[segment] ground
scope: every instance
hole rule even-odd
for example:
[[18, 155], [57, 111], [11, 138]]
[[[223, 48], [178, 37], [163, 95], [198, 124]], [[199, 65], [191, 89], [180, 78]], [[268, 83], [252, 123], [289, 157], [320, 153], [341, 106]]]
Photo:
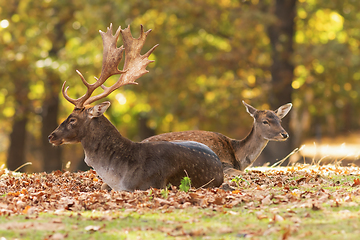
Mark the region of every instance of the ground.
[[226, 178], [222, 188], [204, 189], [190, 189], [187, 193], [171, 186], [167, 189], [150, 189], [146, 191], [121, 192], [101, 190], [102, 181], [97, 176], [95, 171], [79, 172], [75, 173], [58, 171], [49, 174], [43, 173], [27, 174], [0, 170], [0, 236], [4, 239], [133, 239], [194, 238], [223, 239], [245, 238], [256, 239], [336, 239], [341, 238], [356, 239], [360, 232], [360, 167], [341, 167], [333, 165], [298, 165], [290, 167], [266, 168], [251, 168], [242, 175], [235, 178]]

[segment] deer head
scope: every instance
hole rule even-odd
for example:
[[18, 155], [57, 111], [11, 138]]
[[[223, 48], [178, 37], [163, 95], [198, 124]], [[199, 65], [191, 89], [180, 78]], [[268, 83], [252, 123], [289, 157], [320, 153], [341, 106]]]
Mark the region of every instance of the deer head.
[[291, 109], [292, 105], [291, 103], [286, 104], [280, 107], [276, 111], [266, 110], [258, 110], [250, 105], [243, 101], [243, 105], [244, 104], [248, 113], [253, 117], [254, 121], [254, 125], [253, 127], [255, 131], [254, 132], [259, 135], [266, 140], [281, 141], [285, 141], [289, 136], [287, 132], [283, 128], [281, 125], [281, 119], [285, 117]]
[[87, 133], [85, 132], [89, 130], [90, 121], [94, 118], [97, 118], [103, 115], [103, 114], [107, 109], [110, 105], [110, 102], [106, 101], [102, 103], [92, 107], [91, 106], [87, 106], [83, 108], [75, 108], [72, 113], [68, 117], [68, 118], [59, 125], [58, 128], [49, 135], [49, 141], [55, 146], [63, 144], [68, 144], [79, 143]]
[[[130, 84], [138, 84], [134, 81], [148, 72], [146, 69], [147, 65], [153, 61], [147, 59], [158, 45], [156, 45], [143, 55], [140, 54], [142, 48], [147, 36], [151, 31], [144, 32], [142, 24], [141, 27], [141, 33], [138, 39], [133, 38], [130, 31], [130, 26], [123, 30], [119, 27], [114, 35], [112, 35], [112, 24], [107, 28], [107, 32], [100, 31], [103, 42], [103, 60], [101, 73], [99, 78], [95, 78], [96, 82], [92, 84], [88, 83], [80, 72], [77, 71], [83, 83], [87, 88], [86, 94], [77, 99], [73, 99], [68, 96], [67, 91], [69, 87], [65, 88], [66, 80], [62, 87], [62, 93], [65, 99], [75, 106], [73, 111], [64, 122], [63, 121], [55, 131], [49, 135], [49, 141], [54, 145], [58, 145], [66, 143], [73, 143], [80, 142], [84, 134], [85, 128], [88, 122], [94, 118], [102, 116], [111, 103], [107, 102], [92, 107], [88, 105], [105, 97], [122, 86]], [[121, 74], [121, 75], [115, 84], [109, 87], [103, 85], [110, 76]], [[124, 71], [120, 71], [118, 67], [123, 55], [123, 51], [125, 51]], [[91, 96], [95, 89], [100, 87], [103, 89], [103, 92], [95, 96]], [[121, 32], [123, 42], [123, 46], [117, 47], [117, 40]]]

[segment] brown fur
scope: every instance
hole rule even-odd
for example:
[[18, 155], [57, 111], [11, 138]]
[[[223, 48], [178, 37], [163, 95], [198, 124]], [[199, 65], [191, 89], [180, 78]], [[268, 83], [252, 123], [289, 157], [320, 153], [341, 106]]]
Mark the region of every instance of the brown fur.
[[109, 186], [115, 190], [122, 190], [133, 191], [137, 189], [144, 190], [151, 187], [158, 188], [164, 188], [170, 183], [175, 186], [179, 186], [182, 178], [188, 176], [191, 180], [192, 186], [196, 188], [203, 187], [218, 187], [223, 183], [222, 165], [217, 155], [205, 145], [196, 142], [184, 141], [174, 143], [166, 142], [159, 142], [137, 143], [123, 137], [103, 114], [110, 104], [109, 101], [94, 107], [88, 107], [81, 109], [75, 109], [63, 123], [49, 135], [49, 141], [55, 146], [67, 143], [74, 143], [81, 142], [85, 153], [85, 162], [96, 170], [99, 175]]
[[283, 141], [287, 139], [288, 135], [281, 125], [281, 120], [288, 112], [291, 108], [291, 104], [286, 104], [275, 111], [267, 110], [258, 110], [249, 105], [244, 102], [248, 112], [254, 119], [254, 123], [251, 132], [244, 139], [240, 140], [232, 139], [220, 133], [197, 130], [178, 132], [165, 133], [147, 138], [143, 142], [164, 141], [184, 140], [189, 141], [194, 141], [202, 143], [206, 145], [214, 151], [219, 157], [223, 165], [224, 173], [228, 175], [239, 175], [247, 167], [254, 163], [254, 162], [266, 146], [269, 140], [279, 141]]

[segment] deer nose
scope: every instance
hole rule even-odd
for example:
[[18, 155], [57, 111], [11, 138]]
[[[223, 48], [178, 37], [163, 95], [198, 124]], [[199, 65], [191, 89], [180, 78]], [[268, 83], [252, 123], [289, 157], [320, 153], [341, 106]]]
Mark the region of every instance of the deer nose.
[[281, 136], [285, 139], [287, 139], [289, 137], [288, 133], [284, 132], [285, 133], [281, 133]]
[[50, 142], [53, 137], [54, 137], [53, 134], [50, 134], [48, 137], [48, 139]]

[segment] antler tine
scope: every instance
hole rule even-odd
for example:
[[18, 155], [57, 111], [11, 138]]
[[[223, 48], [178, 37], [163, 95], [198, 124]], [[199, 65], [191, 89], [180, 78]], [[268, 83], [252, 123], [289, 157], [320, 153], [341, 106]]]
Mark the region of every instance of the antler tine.
[[145, 32], [141, 24], [141, 30], [140, 37], [137, 39], [133, 38], [129, 26], [123, 30], [120, 30], [123, 40], [123, 44], [125, 51], [125, 60], [123, 69], [125, 70], [120, 77], [116, 83], [110, 87], [107, 87], [101, 84], [101, 88], [105, 91], [100, 94], [92, 97], [91, 97], [85, 101], [85, 104], [89, 104], [107, 96], [112, 92], [122, 86], [130, 84], [138, 84], [134, 81], [149, 71], [145, 69], [149, 63], [154, 62], [153, 60], [149, 60], [148, 58], [158, 45], [158, 44], [151, 48], [148, 52], [143, 55], [140, 54], [142, 48], [145, 42], [147, 36], [151, 31], [151, 29]]
[[84, 106], [86, 102], [94, 91], [95, 89], [104, 84], [105, 81], [111, 76], [117, 74], [121, 74], [127, 71], [121, 71], [117, 68], [122, 58], [122, 54], [125, 49], [122, 45], [117, 49], [117, 41], [119, 37], [121, 31], [121, 27], [119, 27], [114, 35], [112, 35], [112, 25], [111, 23], [109, 28], [108, 26], [106, 32], [99, 31], [102, 37], [103, 43], [103, 55], [102, 70], [99, 79], [95, 78], [96, 82], [92, 84], [89, 84], [78, 70], [76, 71], [79, 75], [83, 83], [87, 88], [87, 92], [81, 97], [75, 100], [71, 98], [67, 95], [67, 87], [64, 91], [65, 82], [63, 88], [63, 94], [66, 99], [70, 102], [76, 106], [74, 107], [80, 108]]
[[99, 81], [96, 82], [98, 86], [102, 85], [106, 80], [108, 78], [113, 75], [118, 74], [124, 73], [126, 71], [121, 71], [117, 68], [122, 58], [122, 54], [125, 49], [124, 49], [123, 45], [118, 48], [116, 47], [117, 41], [119, 37], [121, 29], [121, 26], [119, 26], [114, 36], [112, 36], [112, 24], [109, 25], [111, 26], [107, 28], [107, 32], [105, 33], [100, 30], [99, 31], [102, 37], [103, 41], [103, 46], [104, 50], [103, 55], [103, 60], [102, 71], [100, 76]]
[[76, 105], [76, 100], [69, 97], [67, 93], [67, 91], [69, 87], [69, 86], [65, 88], [66, 82], [65, 80], [62, 86], [62, 93], [65, 99], [71, 103], [75, 105]]

